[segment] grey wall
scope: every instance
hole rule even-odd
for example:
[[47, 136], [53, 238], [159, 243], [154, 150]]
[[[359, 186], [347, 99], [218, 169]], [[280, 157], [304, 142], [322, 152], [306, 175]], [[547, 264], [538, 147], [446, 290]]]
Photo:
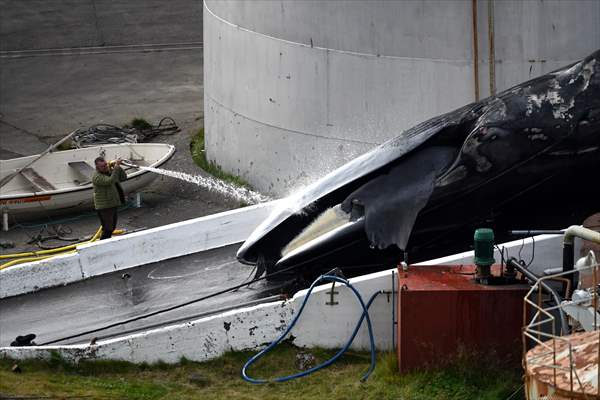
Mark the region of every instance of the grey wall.
[[0, 0], [0, 50], [24, 50], [79, 47], [142, 44], [155, 44], [181, 42], [202, 41], [202, 28], [199, 23], [202, 18], [202, 0], [17, 0]]
[[[428, 118], [453, 109], [475, 100], [472, 2], [467, 0], [365, 1], [205, 0], [204, 16], [205, 124], [208, 156], [229, 171], [241, 175], [260, 189], [281, 195], [315, 179], [375, 145]], [[578, 59], [600, 47], [600, 2], [595, 0], [533, 0], [525, 1], [495, 0], [493, 11], [495, 50], [495, 84], [499, 91]], [[477, 4], [479, 87], [479, 97], [489, 96], [488, 0], [479, 0]]]

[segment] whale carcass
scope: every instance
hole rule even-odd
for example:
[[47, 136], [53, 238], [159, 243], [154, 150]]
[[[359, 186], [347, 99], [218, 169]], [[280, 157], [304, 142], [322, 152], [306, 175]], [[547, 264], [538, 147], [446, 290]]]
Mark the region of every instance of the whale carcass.
[[335, 170], [297, 193], [282, 201], [274, 212], [255, 230], [238, 251], [237, 256], [242, 263], [259, 265], [258, 274], [293, 267], [305, 270], [336, 267], [344, 269], [391, 265], [409, 253], [411, 261], [433, 257], [468, 245], [468, 236], [474, 227], [486, 225], [496, 229], [500, 237], [509, 228], [555, 228], [578, 222], [600, 208], [600, 49], [579, 62], [516, 86], [501, 93], [423, 122]]

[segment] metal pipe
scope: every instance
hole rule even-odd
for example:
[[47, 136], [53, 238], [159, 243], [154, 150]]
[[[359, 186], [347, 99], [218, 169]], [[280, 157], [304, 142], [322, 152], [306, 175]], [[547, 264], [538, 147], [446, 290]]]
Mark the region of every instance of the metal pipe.
[[585, 227], [577, 225], [573, 225], [568, 228], [564, 233], [563, 244], [568, 244], [566, 243], [574, 244], [574, 238], [578, 237], [585, 240], [591, 241], [595, 243], [600, 244], [600, 232], [595, 231]]
[[582, 226], [576, 225], [572, 225], [564, 232], [563, 243], [563, 271], [569, 271], [574, 269], [574, 241], [575, 237], [594, 242], [595, 243], [600, 244], [600, 233]]
[[561, 277], [553, 277], [547, 279], [552, 280], [563, 282], [565, 286], [565, 298], [570, 298], [571, 292], [571, 285], [572, 283], [570, 279], [569, 278]]
[[511, 230], [510, 229], [509, 234], [513, 236], [532, 236], [548, 234], [549, 235], [563, 235], [565, 231], [561, 230]]
[[[549, 294], [550, 294], [554, 301], [557, 306], [560, 306], [561, 302], [560, 297], [555, 290], [544, 282], [539, 282], [539, 277], [519, 263], [514, 257], [512, 257], [506, 262], [513, 267], [529, 279], [535, 282], [536, 284], [539, 283], [539, 287]], [[559, 313], [561, 322], [561, 327], [562, 335], [569, 334], [569, 329], [565, 315], [564, 311], [560, 308], [558, 308]]]
[[472, 36], [473, 42], [472, 47], [473, 57], [474, 91], [475, 97], [475, 101], [479, 101], [479, 71], [478, 66], [479, 62], [478, 57], [478, 35], [477, 12], [477, 0], [472, 0], [472, 26], [473, 32]]
[[392, 270], [391, 278], [392, 280], [392, 351], [396, 351], [396, 325], [397, 327], [396, 318], [396, 290], [395, 285], [396, 275], [394, 270]]
[[496, 95], [495, 74], [495, 49], [494, 26], [494, 0], [488, 0], [488, 32], [489, 54], [489, 80], [490, 96]]

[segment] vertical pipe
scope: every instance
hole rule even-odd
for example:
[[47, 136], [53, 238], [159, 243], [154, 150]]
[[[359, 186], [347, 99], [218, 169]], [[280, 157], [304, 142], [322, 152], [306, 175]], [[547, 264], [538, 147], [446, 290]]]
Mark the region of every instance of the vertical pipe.
[[472, 0], [472, 37], [473, 41], [472, 45], [473, 63], [473, 69], [474, 89], [475, 101], [479, 101], [479, 73], [478, 66], [479, 62], [478, 57], [478, 36], [477, 13], [477, 0]]
[[133, 207], [136, 208], [141, 208], [142, 200], [142, 196], [141, 192], [137, 192], [134, 194], [133, 203]]
[[[523, 305], [523, 322], [521, 331], [522, 349], [522, 357], [524, 370], [527, 371], [527, 359], [526, 355], [527, 351], [527, 338], [525, 334], [524, 334], [527, 329], [526, 327], [528, 321], [527, 317], [527, 313], [528, 309], [527, 310], [528, 302], [524, 300]], [[529, 294], [525, 297], [526, 300], [529, 295]]]
[[[593, 274], [593, 288], [597, 289], [597, 275], [596, 277], [597, 271], [597, 265], [592, 268]], [[593, 308], [595, 311], [598, 309], [597, 296], [597, 290], [593, 290]], [[594, 312], [594, 330], [598, 330], [597, 319], [597, 312]]]
[[396, 314], [396, 306], [395, 302], [396, 300], [395, 279], [395, 272], [396, 271], [392, 270], [392, 304], [392, 350], [393, 352], [396, 348]]
[[494, 96], [496, 94], [495, 75], [495, 49], [494, 26], [494, 0], [488, 0], [488, 33], [489, 55], [489, 82], [490, 96]]
[[8, 214], [7, 210], [3, 210], [2, 213], [2, 230], [6, 232], [7, 231], [9, 230], [8, 219]]
[[[556, 337], [554, 329], [555, 324], [553, 324], [553, 335], [554, 339], [552, 340], [553, 348], [553, 366], [557, 366], [556, 355]], [[554, 387], [557, 387], [557, 383], [556, 379], [557, 377], [557, 368], [553, 368], [553, 383]]]
[[569, 363], [570, 383], [570, 393], [573, 393], [574, 384], [573, 383], [573, 366], [574, 364], [573, 359], [572, 348], [571, 343], [568, 343], [569, 353]]
[[[563, 243], [563, 272], [570, 271], [574, 270], [574, 243]], [[571, 279], [571, 287], [574, 291], [577, 287], [577, 282], [575, 274], [570, 275], [572, 276], [566, 278]], [[566, 292], [566, 287], [562, 289]]]

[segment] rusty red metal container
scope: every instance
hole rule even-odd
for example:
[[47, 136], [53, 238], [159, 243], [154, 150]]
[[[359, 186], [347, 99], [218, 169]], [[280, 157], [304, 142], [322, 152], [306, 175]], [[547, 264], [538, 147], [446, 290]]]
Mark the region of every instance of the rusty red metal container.
[[[516, 360], [520, 358], [521, 344], [521, 328], [523, 324], [523, 299], [528, 289], [527, 285], [482, 285], [474, 281], [476, 266], [412, 266], [406, 271], [398, 270], [397, 345], [398, 364], [400, 372], [431, 367], [449, 361], [462, 350], [471, 351], [495, 352], [504, 356], [513, 354]], [[495, 265], [492, 271], [498, 275], [499, 267]]]

